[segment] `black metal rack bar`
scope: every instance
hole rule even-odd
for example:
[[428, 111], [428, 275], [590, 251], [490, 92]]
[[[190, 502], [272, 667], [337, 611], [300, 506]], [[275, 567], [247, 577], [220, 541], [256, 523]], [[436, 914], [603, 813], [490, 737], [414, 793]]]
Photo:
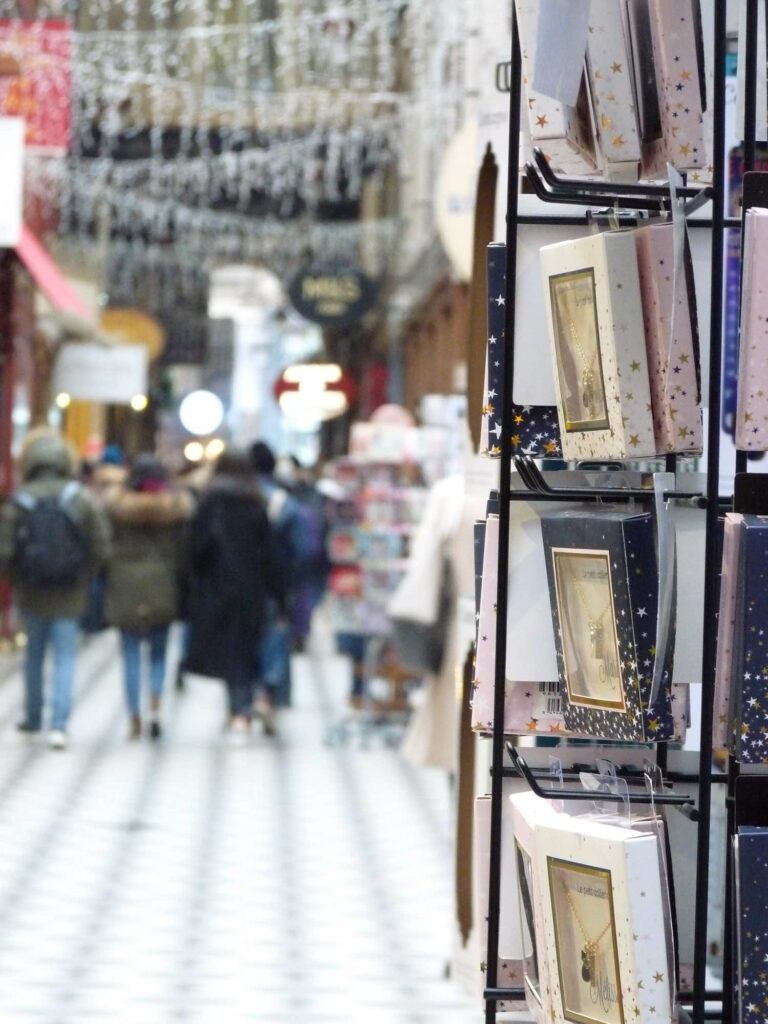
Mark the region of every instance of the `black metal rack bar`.
[[[516, 282], [519, 141], [522, 75], [520, 46], [515, 6], [512, 2], [512, 23], [506, 240], [507, 250], [507, 267], [505, 289], [505, 324], [501, 436], [498, 574], [494, 709], [494, 727], [492, 743], [491, 831], [490, 844], [488, 924], [486, 980], [488, 991], [498, 987], [503, 778], [505, 685], [497, 682], [505, 679], [507, 600], [507, 581], [509, 561], [510, 490], [511, 484], [509, 469], [512, 455], [512, 405], [511, 398], [514, 376], [514, 338]], [[486, 1024], [494, 1024], [496, 1016], [496, 999], [486, 997]]]
[[711, 812], [711, 780], [713, 712], [715, 673], [716, 627], [718, 608], [719, 547], [717, 542], [720, 452], [720, 418], [721, 396], [725, 188], [725, 84], [726, 4], [715, 2], [713, 15], [714, 51], [713, 141], [713, 229], [711, 239], [711, 295], [710, 318], [709, 410], [707, 444], [707, 488], [704, 615], [701, 708], [696, 888], [695, 893], [693, 1000], [692, 1007], [694, 1024], [700, 1024], [707, 1017], [705, 1007]]

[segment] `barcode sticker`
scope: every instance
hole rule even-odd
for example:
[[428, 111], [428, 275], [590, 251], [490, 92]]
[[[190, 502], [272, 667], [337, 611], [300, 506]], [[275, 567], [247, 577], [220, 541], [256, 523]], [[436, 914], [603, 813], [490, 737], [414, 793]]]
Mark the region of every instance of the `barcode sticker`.
[[562, 715], [562, 701], [560, 697], [547, 697], [546, 710], [547, 714], [556, 715]]
[[549, 682], [542, 682], [538, 684], [540, 694], [545, 695], [559, 695], [560, 692], [559, 681], [551, 681]]

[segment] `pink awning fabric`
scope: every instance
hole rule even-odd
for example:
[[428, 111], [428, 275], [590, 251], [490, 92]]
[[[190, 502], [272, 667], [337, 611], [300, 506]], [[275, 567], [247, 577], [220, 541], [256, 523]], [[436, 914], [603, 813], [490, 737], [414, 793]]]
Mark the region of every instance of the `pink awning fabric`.
[[39, 289], [43, 292], [51, 304], [59, 311], [87, 319], [93, 319], [93, 312], [74, 290], [49, 254], [29, 228], [23, 224], [16, 251]]

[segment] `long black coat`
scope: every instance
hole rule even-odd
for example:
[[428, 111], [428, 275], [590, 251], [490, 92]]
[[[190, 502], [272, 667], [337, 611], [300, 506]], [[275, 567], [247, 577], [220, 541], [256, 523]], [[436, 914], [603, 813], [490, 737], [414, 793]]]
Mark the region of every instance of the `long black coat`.
[[284, 601], [275, 564], [274, 543], [264, 503], [258, 495], [237, 481], [224, 477], [215, 477], [200, 503], [191, 523], [190, 538], [191, 585], [189, 613], [190, 633], [185, 668], [190, 672], [238, 683], [253, 677], [259, 641], [264, 626], [268, 600], [272, 598], [281, 609]]

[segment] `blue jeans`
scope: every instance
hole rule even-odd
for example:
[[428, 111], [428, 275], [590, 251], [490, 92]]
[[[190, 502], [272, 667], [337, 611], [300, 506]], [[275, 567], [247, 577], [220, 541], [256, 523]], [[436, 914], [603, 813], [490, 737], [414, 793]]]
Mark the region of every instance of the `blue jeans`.
[[51, 728], [57, 730], [66, 730], [70, 713], [79, 628], [77, 620], [73, 618], [49, 618], [28, 614], [24, 618], [27, 640], [25, 655], [25, 678], [26, 724], [32, 729], [40, 729], [42, 724], [43, 696], [43, 672], [46, 650], [50, 640], [54, 657], [53, 680], [53, 704]]
[[150, 692], [153, 697], [159, 698], [163, 692], [166, 670], [166, 651], [170, 626], [165, 625], [153, 627], [141, 632], [121, 630], [121, 637], [124, 671], [124, 679], [126, 699], [129, 711], [133, 715], [138, 715], [140, 711], [141, 677], [141, 658], [142, 642], [146, 642], [149, 649], [150, 683]]

